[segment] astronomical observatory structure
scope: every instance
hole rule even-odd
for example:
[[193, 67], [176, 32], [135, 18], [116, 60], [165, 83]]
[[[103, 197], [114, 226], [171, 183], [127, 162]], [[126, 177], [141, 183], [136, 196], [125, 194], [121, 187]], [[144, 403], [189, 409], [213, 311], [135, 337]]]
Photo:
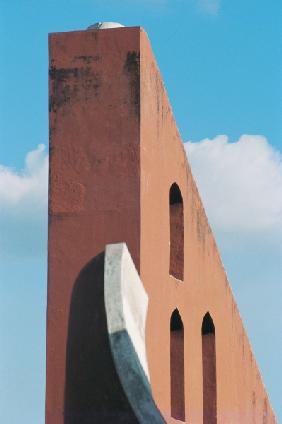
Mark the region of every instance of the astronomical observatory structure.
[[247, 424], [268, 424], [276, 422], [236, 305], [186, 157], [165, 88], [146, 33], [142, 28], [99, 23], [84, 31], [49, 34], [49, 100], [50, 134], [48, 277], [46, 422], [46, 424], [140, 423]]

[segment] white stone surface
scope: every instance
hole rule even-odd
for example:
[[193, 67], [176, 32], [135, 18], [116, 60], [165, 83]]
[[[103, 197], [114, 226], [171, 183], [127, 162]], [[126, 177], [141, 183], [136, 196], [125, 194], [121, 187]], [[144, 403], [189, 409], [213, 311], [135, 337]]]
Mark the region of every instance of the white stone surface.
[[105, 268], [104, 283], [105, 303], [106, 309], [108, 330], [109, 334], [121, 331], [126, 330], [131, 340], [143, 370], [150, 382], [146, 353], [145, 342], [145, 329], [148, 304], [148, 296], [141, 281], [130, 254], [125, 243], [111, 244], [106, 246], [105, 255]]
[[116, 22], [98, 22], [94, 24], [89, 26], [87, 29], [103, 29], [116, 28], [123, 27], [125, 26], [121, 24]]

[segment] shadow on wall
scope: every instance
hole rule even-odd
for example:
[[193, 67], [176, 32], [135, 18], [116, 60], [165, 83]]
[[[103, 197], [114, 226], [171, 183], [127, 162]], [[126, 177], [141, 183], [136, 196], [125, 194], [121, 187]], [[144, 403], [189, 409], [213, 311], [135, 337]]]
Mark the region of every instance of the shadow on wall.
[[183, 204], [183, 200], [181, 192], [179, 186], [174, 182], [170, 188], [169, 195], [170, 226], [170, 263], [169, 274], [182, 281], [184, 277], [184, 223]]
[[185, 421], [185, 399], [184, 376], [184, 328], [182, 320], [178, 310], [176, 308], [171, 316], [170, 325], [170, 365], [171, 387], [171, 416], [178, 420]]
[[115, 368], [110, 348], [107, 330], [106, 315], [104, 301], [104, 252], [96, 256], [82, 269], [75, 282], [73, 290], [70, 309], [67, 346], [64, 420], [64, 424], [71, 424], [116, 423], [138, 423], [124, 392]]
[[202, 351], [203, 373], [203, 424], [217, 424], [217, 398], [216, 375], [216, 360], [215, 337], [215, 327], [211, 315], [207, 312], [203, 319], [201, 332], [202, 334]]

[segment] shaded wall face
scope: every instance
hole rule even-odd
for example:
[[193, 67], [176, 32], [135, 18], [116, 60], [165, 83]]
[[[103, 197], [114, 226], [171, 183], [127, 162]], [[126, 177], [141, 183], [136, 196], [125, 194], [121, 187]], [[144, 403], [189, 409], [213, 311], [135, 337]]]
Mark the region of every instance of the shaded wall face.
[[115, 423], [134, 423], [138, 422], [127, 399], [116, 371], [110, 347], [107, 326], [104, 298], [104, 252], [94, 258], [82, 269], [75, 282], [72, 293], [69, 317], [66, 362], [65, 396], [64, 405], [64, 424]]
[[203, 424], [217, 424], [217, 411], [216, 388], [216, 362], [215, 339], [215, 334], [209, 333], [202, 335], [202, 351], [203, 373]]
[[176, 203], [174, 204], [170, 204], [169, 210], [170, 214], [170, 262], [169, 273], [176, 278], [183, 281], [184, 273], [184, 232], [183, 209], [183, 203]]
[[[84, 268], [99, 252], [103, 251], [107, 243], [126, 242], [137, 268], [139, 267], [140, 223], [140, 156], [139, 133], [140, 116], [139, 109], [139, 28], [122, 28], [53, 34], [49, 38], [50, 67], [49, 72], [50, 166], [49, 193], [48, 276], [47, 349], [46, 416], [46, 424], [63, 424], [65, 397], [67, 410], [84, 410], [94, 408], [91, 392], [95, 377], [90, 358], [92, 342], [87, 346], [87, 330], [90, 337], [95, 337], [90, 326], [92, 318], [97, 319], [87, 306], [92, 301], [85, 296], [75, 307], [75, 315], [71, 311], [71, 305], [78, 276]], [[84, 361], [81, 373], [72, 366], [71, 371], [66, 343], [71, 343], [71, 358]], [[74, 378], [82, 393], [74, 393], [68, 384]], [[77, 332], [67, 340], [69, 328], [77, 321]], [[84, 315], [84, 307], [90, 312], [88, 318]], [[84, 324], [90, 328], [83, 331]], [[87, 365], [91, 370], [87, 376]], [[79, 324], [82, 332], [80, 337]]]
[[170, 387], [171, 395], [171, 416], [179, 420], [185, 421], [185, 403], [184, 380], [184, 332], [183, 328], [171, 332], [170, 339], [170, 377], [171, 383]]

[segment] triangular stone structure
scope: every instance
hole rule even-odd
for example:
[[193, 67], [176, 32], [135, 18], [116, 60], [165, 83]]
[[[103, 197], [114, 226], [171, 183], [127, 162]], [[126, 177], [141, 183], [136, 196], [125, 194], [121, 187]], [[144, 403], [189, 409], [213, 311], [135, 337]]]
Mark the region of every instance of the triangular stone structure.
[[49, 39], [50, 61], [50, 144], [47, 363], [46, 424], [127, 423], [138, 422], [111, 361], [111, 353], [106, 341], [103, 291], [104, 253], [106, 244], [125, 242], [148, 295], [148, 313], [146, 327], [146, 348], [153, 399], [167, 423], [179, 422], [212, 424], [219, 423], [276, 423], [275, 419], [236, 305], [190, 169], [164, 86], [147, 36], [142, 28], [134, 27], [51, 34]]

